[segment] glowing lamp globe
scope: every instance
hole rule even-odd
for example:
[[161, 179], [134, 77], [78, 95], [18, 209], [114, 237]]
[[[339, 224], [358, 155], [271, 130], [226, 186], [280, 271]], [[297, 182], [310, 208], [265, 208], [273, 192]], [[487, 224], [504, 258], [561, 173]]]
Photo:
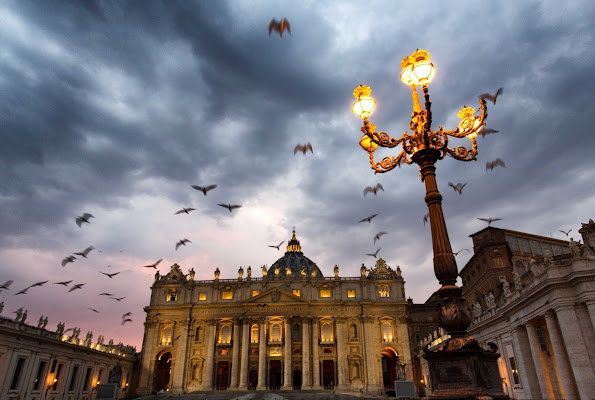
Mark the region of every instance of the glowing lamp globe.
[[368, 135], [364, 134], [360, 140], [359, 143], [362, 148], [366, 151], [370, 153], [374, 152], [377, 148], [378, 146], [379, 145], [374, 142], [371, 139]]
[[354, 103], [352, 109], [353, 113], [360, 117], [364, 119], [370, 116], [375, 107], [376, 103], [372, 97], [368, 96], [362, 96], [357, 99]]
[[400, 76], [400, 78], [405, 84], [413, 86], [424, 86], [429, 84], [432, 80], [435, 74], [435, 68], [429, 60], [429, 52], [422, 50], [418, 50], [410, 56], [405, 58], [401, 63], [402, 69]]

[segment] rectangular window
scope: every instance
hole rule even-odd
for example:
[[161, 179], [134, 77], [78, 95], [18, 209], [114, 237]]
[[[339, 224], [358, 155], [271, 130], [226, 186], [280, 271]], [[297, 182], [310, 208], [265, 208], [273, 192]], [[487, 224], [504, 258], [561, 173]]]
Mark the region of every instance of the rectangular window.
[[300, 297], [300, 289], [293, 289], [293, 292], [292, 290], [293, 295]]
[[260, 290], [253, 290], [252, 293], [252, 297], [254, 297], [260, 294]]
[[222, 299], [226, 300], [230, 300], [233, 299], [233, 292], [231, 291], [223, 291], [222, 294]]
[[35, 391], [39, 390], [40, 385], [43, 378], [44, 372], [45, 374], [46, 363], [45, 361], [41, 361], [39, 365], [34, 383], [33, 387], [33, 391]]
[[54, 373], [56, 369], [57, 364], [57, 360], [53, 360], [51, 367], [50, 373]]
[[19, 358], [16, 365], [11, 383], [10, 388], [10, 390], [16, 390], [19, 382], [20, 377], [26, 358]]
[[104, 371], [100, 370], [99, 371], [97, 381], [97, 385], [99, 385], [101, 381], [102, 376], [102, 372]]
[[330, 298], [331, 296], [331, 290], [329, 289], [321, 289], [320, 292], [320, 297], [323, 298]]
[[177, 298], [177, 290], [175, 289], [169, 289], [167, 295], [167, 302], [176, 302]]
[[199, 295], [199, 301], [206, 301], [207, 299], [207, 293], [205, 292], [200, 292]]
[[78, 372], [79, 366], [74, 366], [73, 369], [69, 386], [68, 391], [73, 391], [75, 386], [77, 376]]
[[521, 251], [522, 252], [526, 254], [531, 254], [531, 250], [528, 239], [520, 238], [518, 240], [520, 249]]
[[506, 235], [506, 238], [512, 251], [515, 252], [519, 252], [520, 250], [518, 242], [516, 237], [514, 236], [510, 236]]
[[520, 384], [520, 380], [516, 364], [514, 357], [510, 357], [509, 360], [512, 373], [515, 386]]
[[347, 292], [347, 297], [350, 298], [354, 298], [356, 297], [355, 293], [355, 289], [348, 289]]
[[55, 376], [54, 383], [52, 387], [52, 390], [56, 390], [58, 385], [62, 369], [63, 365], [61, 364], [59, 364], [57, 368], [57, 371]]
[[90, 379], [92, 370], [93, 369], [89, 367], [87, 370], [85, 377], [83, 389], [83, 391], [88, 391], [90, 388]]
[[384, 298], [388, 298], [389, 296], [389, 290], [388, 285], [378, 285], [378, 289], [379, 297]]

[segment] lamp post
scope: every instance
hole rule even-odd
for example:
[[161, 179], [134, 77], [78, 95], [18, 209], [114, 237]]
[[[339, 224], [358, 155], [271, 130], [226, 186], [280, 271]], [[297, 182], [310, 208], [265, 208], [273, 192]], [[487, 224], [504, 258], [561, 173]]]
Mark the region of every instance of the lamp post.
[[[361, 85], [353, 91], [356, 98], [352, 111], [363, 119], [361, 147], [369, 153], [371, 167], [375, 173], [385, 173], [404, 163], [419, 165], [421, 179], [426, 185], [425, 201], [428, 205], [433, 251], [433, 262], [435, 275], [441, 285], [437, 293], [442, 301], [439, 312], [440, 326], [452, 337], [441, 345], [440, 353], [437, 357], [426, 349], [425, 356], [430, 367], [430, 381], [433, 391], [432, 398], [440, 399], [455, 398], [463, 392], [480, 397], [488, 394], [494, 398], [508, 398], [504, 393], [498, 390], [500, 379], [496, 361], [499, 355], [482, 349], [473, 337], [463, 337], [471, 322], [471, 317], [463, 302], [461, 288], [456, 285], [458, 270], [448, 235], [441, 204], [442, 197], [438, 190], [435, 173], [435, 163], [448, 155], [460, 161], [476, 160], [477, 150], [476, 137], [486, 123], [487, 109], [485, 99], [479, 98], [481, 114], [474, 117], [475, 109], [466, 106], [457, 114], [462, 120], [454, 130], [444, 130], [441, 125], [435, 132], [431, 128], [432, 118], [430, 97], [428, 87], [436, 72], [427, 51], [419, 50], [402, 61], [401, 80], [412, 88], [413, 111], [409, 126], [411, 133], [404, 132], [402, 137], [396, 139], [382, 131], [377, 133], [375, 125], [369, 122], [369, 117], [375, 109], [376, 101], [370, 96], [371, 88]], [[471, 349], [485, 363], [485, 356], [490, 360], [489, 371], [497, 373], [496, 377], [482, 378], [477, 371], [473, 372], [474, 361], [463, 355]], [[374, 158], [374, 152], [379, 147], [400, 148], [398, 155], [385, 157], [377, 163]], [[457, 147], [449, 147], [449, 138], [468, 138], [472, 144], [470, 149], [461, 145]], [[425, 102], [422, 110], [416, 86], [421, 86]], [[488, 383], [481, 388], [480, 379], [497, 379], [497, 384]], [[460, 371], [460, 376], [446, 376], [454, 371]], [[450, 368], [447, 373], [444, 369], [447, 363]]]

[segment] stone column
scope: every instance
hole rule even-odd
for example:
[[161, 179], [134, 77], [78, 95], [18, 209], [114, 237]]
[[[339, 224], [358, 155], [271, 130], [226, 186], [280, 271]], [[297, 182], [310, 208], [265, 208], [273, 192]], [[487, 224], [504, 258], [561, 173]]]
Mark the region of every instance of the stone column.
[[[157, 346], [156, 339], [158, 331], [158, 322], [154, 321], [144, 323], [146, 335], [143, 342], [143, 346], [141, 366], [141, 373], [139, 381], [138, 392], [140, 394], [148, 394], [153, 390], [152, 383], [153, 373], [155, 362], [156, 353], [153, 353], [153, 349]], [[9, 357], [5, 355], [6, 359]]]
[[369, 393], [377, 393], [384, 383], [380, 382], [379, 383], [377, 370], [378, 366], [376, 361], [377, 359], [377, 354], [375, 354], [373, 345], [375, 341], [379, 341], [379, 338], [375, 338], [373, 332], [373, 324], [375, 320], [373, 317], [367, 316], [361, 316], [364, 323], [364, 337], [361, 339], [365, 349], [366, 365], [367, 372], [366, 377], [366, 386]]
[[290, 317], [285, 320], [285, 327], [284, 366], [284, 379], [283, 390], [292, 390], [292, 367], [291, 363], [292, 357], [292, 352], [291, 339], [292, 341], [291, 332], [291, 319]]
[[338, 389], [342, 390], [346, 389], [347, 385], [347, 373], [346, 368], [348, 367], [347, 350], [347, 346], [345, 334], [345, 325], [346, 317], [342, 316], [338, 316], [340, 317], [335, 317], [336, 331], [337, 364], [338, 380]]
[[518, 326], [513, 329], [512, 338], [513, 349], [518, 372], [520, 378], [521, 384], [525, 390], [527, 398], [537, 398], [542, 394], [537, 383], [537, 378], [534, 365], [526, 330], [523, 326]]
[[549, 311], [545, 314], [545, 318], [549, 333], [557, 368], [564, 391], [563, 396], [567, 399], [577, 399], [579, 398], [577, 389], [574, 380], [569, 359], [564, 346], [564, 342], [556, 318], [554, 311]]
[[319, 332], [319, 324], [318, 319], [314, 318], [312, 321], [312, 335], [311, 339], [312, 345], [312, 389], [317, 390], [321, 390], [320, 379], [320, 371], [319, 348], [319, 341], [320, 337]]
[[595, 301], [589, 300], [591, 301], [586, 301], [586, 304], [592, 325], [593, 325], [593, 329], [595, 330]]
[[311, 346], [310, 339], [310, 317], [303, 317], [302, 320], [302, 389], [311, 389], [312, 385], [311, 381], [310, 364], [310, 350]]
[[565, 344], [568, 356], [579, 394], [581, 399], [588, 399], [592, 398], [595, 391], [595, 378], [592, 366], [590, 360], [590, 355], [584, 342], [583, 337], [578, 327], [580, 326], [574, 310], [571, 305], [566, 307], [555, 310], [560, 326], [564, 327], [565, 333], [561, 335]]
[[250, 329], [250, 322], [247, 318], [242, 321], [242, 332], [241, 355], [240, 368], [239, 389], [244, 390], [248, 389], [248, 360], [250, 341], [249, 333]]
[[545, 399], [553, 399], [554, 395], [553, 388], [550, 381], [545, 359], [537, 335], [535, 327], [530, 321], [525, 327], [527, 331], [529, 342], [540, 389], [542, 398]]
[[180, 336], [181, 335], [179, 339], [172, 344], [175, 349], [175, 354], [172, 361], [175, 360], [175, 368], [172, 364], [172, 372], [169, 384], [172, 393], [183, 393], [184, 389], [183, 387], [184, 379], [185, 366], [187, 362], [186, 355], [190, 320], [186, 319], [187, 320], [180, 321], [175, 325], [175, 329]]
[[267, 348], [266, 343], [265, 318], [260, 319], [259, 332], [259, 358], [258, 377], [257, 386], [256, 390], [266, 390], [266, 350]]
[[405, 379], [408, 380], [414, 381], [413, 370], [413, 366], [411, 350], [409, 336], [408, 325], [408, 321], [406, 316], [399, 317], [398, 334], [397, 342], [401, 344], [402, 350], [402, 354], [398, 354], [401, 362], [406, 364], [405, 371]]
[[236, 319], [233, 325], [233, 338], [232, 353], [231, 374], [230, 387], [234, 388], [238, 387], [239, 360], [240, 346], [240, 321]]
[[216, 335], [217, 320], [211, 319], [207, 320], [207, 324], [209, 332], [207, 352], [205, 373], [204, 371], [202, 388], [206, 390], [210, 390], [213, 388], [214, 372], [214, 359]]

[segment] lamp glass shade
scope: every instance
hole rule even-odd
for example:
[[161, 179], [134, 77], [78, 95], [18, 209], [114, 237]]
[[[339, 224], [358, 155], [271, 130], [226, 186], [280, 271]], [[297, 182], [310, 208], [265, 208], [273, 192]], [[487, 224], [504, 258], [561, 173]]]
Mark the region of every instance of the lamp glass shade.
[[480, 121], [473, 117], [469, 117], [462, 119], [458, 126], [460, 133], [468, 133], [467, 135], [469, 138], [476, 137], [480, 126]]
[[406, 66], [402, 71], [400, 77], [403, 82], [408, 85], [423, 86], [429, 84], [432, 80], [435, 74], [435, 68], [432, 63], [428, 60], [422, 60]]
[[377, 148], [378, 146], [379, 145], [374, 142], [371, 139], [368, 135], [364, 134], [360, 140], [359, 143], [362, 148], [366, 151], [372, 153], [370, 152], [374, 152]]
[[353, 113], [357, 115], [363, 119], [368, 117], [374, 109], [376, 104], [375, 100], [371, 97], [367, 96], [362, 96], [357, 99], [354, 103], [352, 109]]

